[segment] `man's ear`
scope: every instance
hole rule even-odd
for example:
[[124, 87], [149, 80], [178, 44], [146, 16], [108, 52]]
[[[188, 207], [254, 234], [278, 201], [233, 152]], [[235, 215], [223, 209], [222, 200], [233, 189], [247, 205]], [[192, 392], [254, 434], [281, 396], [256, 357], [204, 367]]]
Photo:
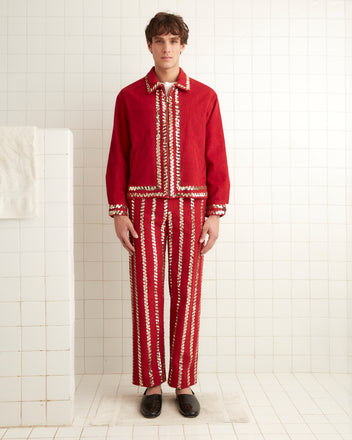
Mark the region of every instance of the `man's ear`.
[[185, 42], [184, 45], [183, 43], [180, 47], [180, 52], [182, 53], [186, 46]]
[[152, 52], [151, 45], [152, 44], [148, 41], [147, 40], [147, 45], [150, 52]]

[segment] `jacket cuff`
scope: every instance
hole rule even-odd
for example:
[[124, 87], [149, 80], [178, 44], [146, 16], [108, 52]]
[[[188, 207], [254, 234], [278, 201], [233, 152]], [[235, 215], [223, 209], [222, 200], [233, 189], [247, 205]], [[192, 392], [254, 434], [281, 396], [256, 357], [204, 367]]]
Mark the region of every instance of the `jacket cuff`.
[[128, 215], [128, 206], [123, 204], [118, 204], [112, 205], [114, 204], [109, 204], [109, 216], [113, 218], [115, 214], [116, 215]]
[[226, 205], [224, 204], [211, 204], [206, 206], [206, 211], [205, 216], [208, 217], [211, 215], [219, 215], [221, 218], [226, 212]]

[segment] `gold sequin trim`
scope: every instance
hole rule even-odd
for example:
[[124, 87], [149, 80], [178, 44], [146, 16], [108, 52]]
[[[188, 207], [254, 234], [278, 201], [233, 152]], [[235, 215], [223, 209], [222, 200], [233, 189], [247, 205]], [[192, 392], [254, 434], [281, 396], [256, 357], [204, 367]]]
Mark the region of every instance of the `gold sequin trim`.
[[162, 284], [164, 287], [165, 277], [165, 248], [166, 244], [165, 231], [167, 215], [168, 205], [168, 200], [164, 198], [164, 206], [163, 219], [161, 229], [162, 252], [162, 258], [163, 262], [162, 271], [162, 278], [163, 284]]
[[224, 204], [211, 204], [206, 207], [206, 215], [207, 217], [211, 215], [219, 215], [221, 216], [225, 214], [226, 212], [226, 205]]
[[147, 265], [145, 245], [144, 217], [146, 199], [142, 199], [141, 204], [140, 220], [141, 242], [142, 264], [143, 286], [143, 291], [145, 314], [146, 329], [146, 333], [148, 356], [148, 370], [150, 382], [153, 387], [154, 383], [151, 365], [151, 335], [150, 318], [148, 300], [148, 292], [147, 269]]
[[[168, 381], [169, 385], [172, 381], [173, 377], [173, 360], [175, 341], [176, 334], [178, 326], [178, 322], [179, 312], [181, 297], [181, 282], [182, 274], [183, 252], [183, 245], [184, 223], [184, 199], [180, 197], [179, 202], [179, 214], [180, 218], [179, 227], [180, 233], [179, 231], [178, 257], [177, 284], [177, 298], [175, 316], [175, 324], [173, 330], [172, 342], [170, 352], [170, 373]], [[170, 266], [173, 266], [172, 257], [169, 261]], [[174, 290], [172, 294], [175, 294]]]
[[[148, 81], [148, 74], [145, 78], [148, 93], [152, 93], [156, 89], [155, 97], [156, 101], [156, 158], [157, 186], [147, 185], [128, 186], [127, 191], [127, 197], [208, 197], [207, 185], [196, 186], [192, 185], [181, 186], [181, 174], [180, 123], [179, 91], [176, 86], [173, 93], [170, 92], [167, 98], [164, 88], [158, 88], [162, 83], [158, 82], [151, 88]], [[176, 85], [185, 90], [190, 90], [190, 84], [189, 78], [186, 74], [186, 85], [178, 83]], [[163, 162], [163, 185], [162, 178], [161, 159]], [[161, 149], [161, 130], [163, 139]], [[159, 128], [162, 122], [162, 129]], [[194, 194], [189, 191], [196, 191]], [[173, 95], [175, 97], [173, 102]]]
[[[198, 328], [198, 342], [196, 346], [195, 356], [194, 371], [194, 380], [196, 383], [197, 377], [198, 366], [199, 340], [200, 316], [201, 312], [201, 304], [200, 302], [200, 307], [198, 313], [198, 320], [197, 324]], [[205, 201], [202, 200], [201, 205], [202, 205], [201, 212], [201, 227], [203, 226], [205, 219], [205, 206], [204, 208]], [[202, 283], [202, 275], [204, 260], [204, 255], [201, 254], [200, 259], [200, 278], [200, 283]], [[205, 242], [202, 243], [200, 251], [203, 247], [205, 247]], [[201, 289], [201, 284], [199, 288]]]
[[[143, 197], [168, 197], [163, 193], [146, 193], [129, 191], [127, 194], [127, 198]], [[180, 193], [176, 193], [174, 198], [191, 197], [196, 198], [194, 197], [201, 198], [205, 198], [208, 196], [208, 192], [197, 192], [193, 193], [184, 192]]]
[[[173, 134], [174, 130], [173, 121], [174, 120], [173, 115], [173, 107], [172, 94], [170, 97], [170, 94], [168, 98], [169, 120], [168, 131], [169, 137], [168, 135], [169, 147], [169, 154], [170, 160], [169, 164], [170, 184], [170, 195], [172, 198], [175, 194], [175, 173], [174, 168], [175, 170], [174, 155], [174, 139]], [[176, 88], [175, 93], [176, 94], [177, 93], [177, 89]]]
[[[128, 191], [135, 191], [139, 190], [148, 191], [156, 191], [154, 190], [158, 188], [154, 186], [129, 186], [128, 189]], [[150, 194], [152, 196], [154, 196], [156, 194], [155, 192]], [[162, 193], [161, 193], [159, 194], [164, 194]]]
[[183, 191], [207, 190], [207, 186], [203, 185], [204, 186], [195, 186], [189, 185], [185, 186], [181, 186], [181, 164], [180, 141], [180, 118], [179, 97], [179, 93], [177, 89], [175, 89], [175, 128], [176, 150], [176, 177], [177, 175], [176, 183], [176, 187], [178, 192]]
[[180, 118], [179, 99], [178, 92], [179, 91], [175, 90], [175, 129], [176, 151], [176, 172], [177, 190], [180, 190], [180, 182], [181, 178], [180, 169], [180, 136]]
[[178, 83], [177, 84], [177, 85], [185, 90], [190, 90], [190, 80], [188, 75], [186, 73], [186, 85], [185, 85]]
[[161, 133], [160, 132], [160, 89], [158, 89], [156, 93], [156, 157], [157, 179], [157, 188], [154, 189], [161, 190], [162, 188], [162, 177], [161, 173], [160, 144]]
[[190, 251], [188, 272], [187, 293], [186, 311], [185, 313], [183, 330], [182, 337], [180, 359], [179, 375], [178, 380], [178, 388], [181, 388], [182, 383], [183, 367], [183, 359], [185, 348], [185, 340], [187, 336], [188, 323], [189, 315], [190, 302], [192, 290], [193, 269], [195, 240], [195, 203], [193, 198], [190, 199], [191, 209], [192, 226], [191, 231], [191, 240]]
[[160, 320], [158, 302], [159, 304], [158, 289], [158, 272], [159, 268], [157, 250], [156, 242], [155, 225], [156, 198], [152, 200], [151, 226], [152, 251], [153, 255], [154, 281], [154, 293], [155, 315], [155, 321], [157, 338], [156, 343], [157, 357], [157, 361], [160, 379], [162, 380], [163, 374], [163, 366], [161, 361], [160, 348]]
[[[137, 361], [139, 384], [143, 384], [142, 369], [141, 343], [140, 336], [139, 310], [138, 302], [137, 285], [136, 254], [129, 254], [130, 274], [131, 295], [132, 307], [132, 311], [135, 317], [136, 321], [137, 335], [135, 335], [137, 338]], [[133, 199], [131, 202], [131, 220], [134, 224], [135, 212], [135, 202]], [[135, 248], [135, 239], [130, 232], [130, 240]], [[134, 357], [132, 362], [135, 362]], [[131, 278], [133, 273], [133, 279]], [[135, 367], [132, 368], [135, 369]]]
[[207, 206], [209, 207], [207, 208], [224, 208], [227, 206], [223, 204], [212, 204]]
[[[200, 243], [198, 243], [199, 247], [197, 260], [197, 264], [195, 280], [195, 289], [193, 301], [192, 312], [191, 324], [190, 357], [190, 361], [188, 366], [187, 377], [188, 383], [192, 382], [191, 381], [190, 372], [190, 368], [193, 362], [194, 367], [193, 376], [193, 381], [197, 383], [197, 371], [196, 364], [198, 345], [194, 348], [194, 339], [198, 340], [199, 336], [199, 327], [200, 305], [200, 301], [198, 310], [197, 308], [197, 300], [201, 293], [201, 284], [202, 280], [201, 277], [200, 266], [204, 257], [201, 252], [203, 245]], [[203, 209], [204, 200], [200, 200], [200, 210], [199, 214], [200, 218], [200, 229], [201, 231], [204, 222], [203, 215]], [[195, 335], [196, 327], [198, 333]], [[198, 281], [199, 283], [199, 291], [198, 288]]]
[[168, 240], [168, 256], [169, 262], [168, 266], [169, 286], [169, 290], [170, 294], [173, 290], [172, 273], [172, 266], [170, 262], [172, 261], [172, 244], [173, 236], [172, 238], [173, 233], [172, 226], [172, 213], [171, 210], [168, 214], [169, 233]]
[[109, 204], [109, 209], [122, 208], [126, 208], [127, 210], [128, 206], [127, 205], [121, 204], [111, 204], [110, 206]]
[[113, 217], [115, 215], [127, 215], [128, 211], [128, 206], [123, 204], [110, 204], [109, 207], [109, 216]]
[[[163, 83], [159, 81], [154, 84], [155, 85], [151, 87], [148, 80], [148, 73], [145, 77], [145, 80], [147, 91], [149, 94], [151, 93], [161, 85], [163, 84]], [[190, 90], [190, 80], [189, 76], [185, 73], [186, 79], [186, 83], [185, 85], [178, 82], [174, 85], [186, 90]]]
[[156, 88], [162, 84], [162, 82], [159, 82], [155, 83], [153, 87], [150, 87], [150, 85], [148, 79], [148, 75], [146, 75], [145, 78], [146, 86], [148, 93], [152, 93]]
[[164, 181], [164, 186], [163, 190], [165, 195], [168, 194], [169, 188], [169, 182], [168, 155], [168, 115], [164, 91], [162, 91], [162, 122], [163, 144], [163, 159]]

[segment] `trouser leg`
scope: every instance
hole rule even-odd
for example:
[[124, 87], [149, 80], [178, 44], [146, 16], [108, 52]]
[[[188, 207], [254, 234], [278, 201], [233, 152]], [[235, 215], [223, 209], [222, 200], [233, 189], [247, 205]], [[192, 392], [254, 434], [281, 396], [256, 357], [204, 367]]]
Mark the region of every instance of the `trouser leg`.
[[164, 341], [164, 272], [165, 248], [167, 229], [167, 199], [147, 198], [135, 198], [128, 201], [131, 220], [138, 235], [135, 240], [130, 233], [130, 240], [135, 248], [135, 254], [129, 256], [133, 336], [133, 363], [132, 384], [149, 387], [158, 385], [166, 381]]
[[197, 383], [197, 378], [199, 331], [201, 304], [201, 286], [204, 256], [199, 253], [206, 243], [199, 243], [202, 228], [205, 218], [205, 210], [206, 200], [194, 198], [182, 198], [178, 199], [169, 199], [168, 222], [169, 229], [168, 246], [169, 270], [170, 308], [170, 365], [168, 379], [168, 383], [171, 387], [184, 388]]

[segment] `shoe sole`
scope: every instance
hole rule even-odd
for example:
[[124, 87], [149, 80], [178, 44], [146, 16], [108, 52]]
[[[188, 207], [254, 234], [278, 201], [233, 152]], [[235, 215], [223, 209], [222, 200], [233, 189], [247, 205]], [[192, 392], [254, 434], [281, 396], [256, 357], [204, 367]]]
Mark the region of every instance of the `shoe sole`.
[[157, 414], [153, 415], [149, 414], [146, 414], [141, 411], [141, 413], [144, 417], [149, 418], [154, 418], [159, 416], [161, 412], [161, 411]]
[[184, 413], [179, 410], [179, 411], [184, 417], [191, 418], [197, 417], [199, 414], [200, 413], [193, 415], [189, 415]]

